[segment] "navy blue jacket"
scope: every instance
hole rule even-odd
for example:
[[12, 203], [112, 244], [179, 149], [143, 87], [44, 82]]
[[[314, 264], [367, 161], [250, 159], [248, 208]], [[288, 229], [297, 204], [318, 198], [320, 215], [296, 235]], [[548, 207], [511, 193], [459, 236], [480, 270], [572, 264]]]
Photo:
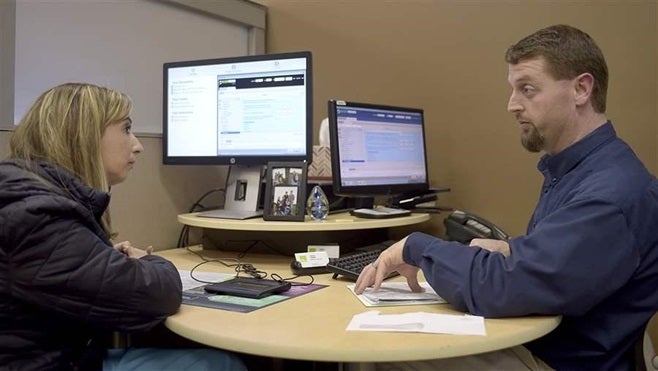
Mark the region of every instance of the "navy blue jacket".
[[165, 259], [152, 255], [137, 259], [129, 258], [114, 249], [100, 226], [100, 218], [109, 204], [109, 195], [86, 186], [70, 173], [52, 164], [38, 163], [32, 171], [26, 170], [20, 161], [0, 161], [0, 368], [14, 370], [37, 370], [68, 369], [77, 366], [87, 370], [90, 364], [99, 365], [103, 354], [96, 347], [96, 340], [112, 331], [134, 332], [150, 329], [178, 310], [182, 298], [180, 277], [175, 267]]
[[503, 317], [539, 314], [564, 316], [556, 331], [526, 345], [535, 355], [557, 370], [623, 370], [632, 368], [632, 345], [658, 307], [658, 181], [646, 169], [629, 146], [617, 137], [612, 124], [608, 122], [583, 139], [556, 155], [543, 157], [537, 167], [545, 177], [540, 198], [525, 235], [510, 240], [511, 255], [507, 257], [476, 247], [469, 247], [419, 233], [410, 234], [404, 249], [404, 260], [421, 268], [426, 278], [436, 292], [459, 309], [488, 317]]

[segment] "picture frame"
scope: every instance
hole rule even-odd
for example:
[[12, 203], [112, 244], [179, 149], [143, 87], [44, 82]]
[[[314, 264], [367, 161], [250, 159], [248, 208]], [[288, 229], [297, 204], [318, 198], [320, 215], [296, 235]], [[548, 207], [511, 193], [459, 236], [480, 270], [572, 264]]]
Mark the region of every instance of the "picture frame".
[[290, 161], [288, 162], [268, 162], [267, 167], [267, 173], [263, 219], [267, 221], [292, 221], [303, 222], [305, 219], [305, 215], [307, 172], [307, 161]]

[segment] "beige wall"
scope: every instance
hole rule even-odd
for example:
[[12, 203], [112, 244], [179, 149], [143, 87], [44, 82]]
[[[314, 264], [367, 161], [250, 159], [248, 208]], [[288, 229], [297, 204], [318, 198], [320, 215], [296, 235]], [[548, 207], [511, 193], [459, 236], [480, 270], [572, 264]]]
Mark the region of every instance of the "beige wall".
[[[648, 325], [649, 331], [652, 336], [652, 340], [657, 354], [658, 352], [658, 315], [656, 315]], [[658, 149], [656, 152], [656, 159], [653, 170], [654, 174], [658, 173]], [[656, 111], [656, 117], [658, 117], [658, 99], [654, 104], [654, 108]], [[654, 21], [654, 28], [656, 35], [657, 40], [658, 38], [658, 27]], [[658, 80], [658, 63], [656, 63], [656, 69], [654, 77]], [[656, 92], [656, 96], [658, 96], [658, 82], [653, 86], [655, 86]], [[658, 5], [655, 12], [656, 19], [658, 19]], [[658, 147], [658, 131], [657, 134], [657, 140], [656, 147]], [[658, 120], [656, 120], [657, 125], [658, 124]]]
[[432, 185], [451, 187], [453, 192], [441, 199], [443, 204], [475, 212], [499, 224], [513, 235], [522, 233], [537, 198], [540, 179], [535, 167], [538, 156], [526, 153], [519, 144], [519, 129], [506, 109], [508, 96], [507, 67], [502, 55], [508, 46], [538, 28], [557, 23], [566, 23], [582, 28], [596, 38], [606, 57], [611, 73], [607, 115], [614, 121], [619, 134], [628, 141], [645, 163], [655, 174], [658, 170], [656, 92], [656, 47], [658, 40], [656, 29], [656, 2], [651, 0], [627, 2], [621, 1], [533, 1], [519, 2], [482, 0], [466, 1], [449, 0], [423, 1], [316, 1], [262, 0], [268, 7], [268, 53], [306, 49], [314, 53], [314, 93], [316, 132], [321, 118], [326, 116], [326, 101], [331, 98], [423, 107], [426, 111]]
[[[628, 141], [654, 173], [658, 172], [658, 143], [656, 46], [658, 42], [656, 3], [652, 0], [623, 3], [606, 1], [604, 5], [572, 4], [566, 1], [517, 3], [485, 0], [477, 1], [315, 1], [270, 0], [262, 2], [268, 6], [268, 52], [309, 49], [314, 53], [315, 85], [315, 131], [326, 114], [326, 101], [331, 98], [347, 99], [423, 107], [427, 114], [431, 180], [433, 185], [450, 186], [453, 192], [441, 198], [442, 204], [476, 212], [494, 221], [513, 234], [521, 234], [536, 200], [540, 179], [535, 169], [537, 157], [520, 149], [517, 126], [505, 109], [507, 99], [506, 68], [502, 56], [506, 47], [537, 28], [554, 23], [569, 23], [585, 29], [598, 41], [607, 58], [611, 73], [608, 115], [615, 121], [619, 134]], [[180, 230], [175, 214], [184, 212], [207, 190], [221, 186], [224, 168], [162, 166], [161, 161], [161, 139], [141, 138], [145, 148], [131, 177], [113, 190], [112, 215], [120, 236], [142, 246], [152, 244], [158, 248], [175, 246]], [[441, 217], [436, 217], [425, 229], [439, 233]], [[0, 151], [4, 152], [9, 133], [0, 131]], [[397, 231], [403, 235], [413, 228]], [[216, 198], [204, 204], [217, 204]]]

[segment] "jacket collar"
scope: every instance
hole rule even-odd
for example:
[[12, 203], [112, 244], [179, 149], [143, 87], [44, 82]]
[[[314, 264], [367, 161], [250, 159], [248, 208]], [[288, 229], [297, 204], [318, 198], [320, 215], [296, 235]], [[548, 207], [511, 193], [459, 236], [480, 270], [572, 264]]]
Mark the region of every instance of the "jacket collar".
[[617, 136], [616, 132], [611, 122], [607, 121], [604, 125], [600, 126], [582, 139], [555, 155], [543, 155], [536, 167], [543, 173], [548, 172], [551, 177], [560, 178], [572, 169], [590, 153], [600, 146], [610, 141], [614, 140]]

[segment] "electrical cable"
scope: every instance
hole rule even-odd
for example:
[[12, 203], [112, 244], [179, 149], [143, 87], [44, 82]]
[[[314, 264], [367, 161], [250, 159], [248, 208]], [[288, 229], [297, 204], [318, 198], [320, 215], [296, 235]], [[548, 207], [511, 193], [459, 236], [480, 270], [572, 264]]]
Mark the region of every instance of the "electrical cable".
[[[210, 190], [206, 192], [194, 202], [190, 208], [189, 207], [188, 213], [191, 213], [195, 211], [197, 207], [204, 209], [204, 207], [201, 203], [207, 196], [213, 193], [218, 192], [225, 192], [225, 188], [216, 188]], [[181, 230], [178, 240], [177, 244], [177, 248], [185, 247], [188, 243], [189, 232], [190, 226], [188, 225], [184, 225]]]
[[[202, 280], [194, 276], [194, 271], [201, 266], [208, 263], [219, 263], [226, 267], [233, 267], [236, 273], [235, 277], [239, 277], [241, 273], [248, 273], [252, 278], [263, 279], [268, 278], [268, 275], [274, 280], [281, 282], [289, 282], [294, 286], [306, 286], [311, 285], [314, 281], [314, 277], [311, 275], [297, 275], [292, 277], [284, 278], [275, 273], [269, 274], [267, 272], [257, 269], [253, 264], [241, 262], [240, 259], [234, 258], [209, 258], [198, 252], [186, 247], [186, 250], [198, 256], [202, 261], [194, 266], [190, 271], [190, 278], [198, 282], [208, 284], [217, 283], [215, 282]], [[310, 277], [310, 282], [306, 283], [295, 282], [291, 280], [302, 277]]]

